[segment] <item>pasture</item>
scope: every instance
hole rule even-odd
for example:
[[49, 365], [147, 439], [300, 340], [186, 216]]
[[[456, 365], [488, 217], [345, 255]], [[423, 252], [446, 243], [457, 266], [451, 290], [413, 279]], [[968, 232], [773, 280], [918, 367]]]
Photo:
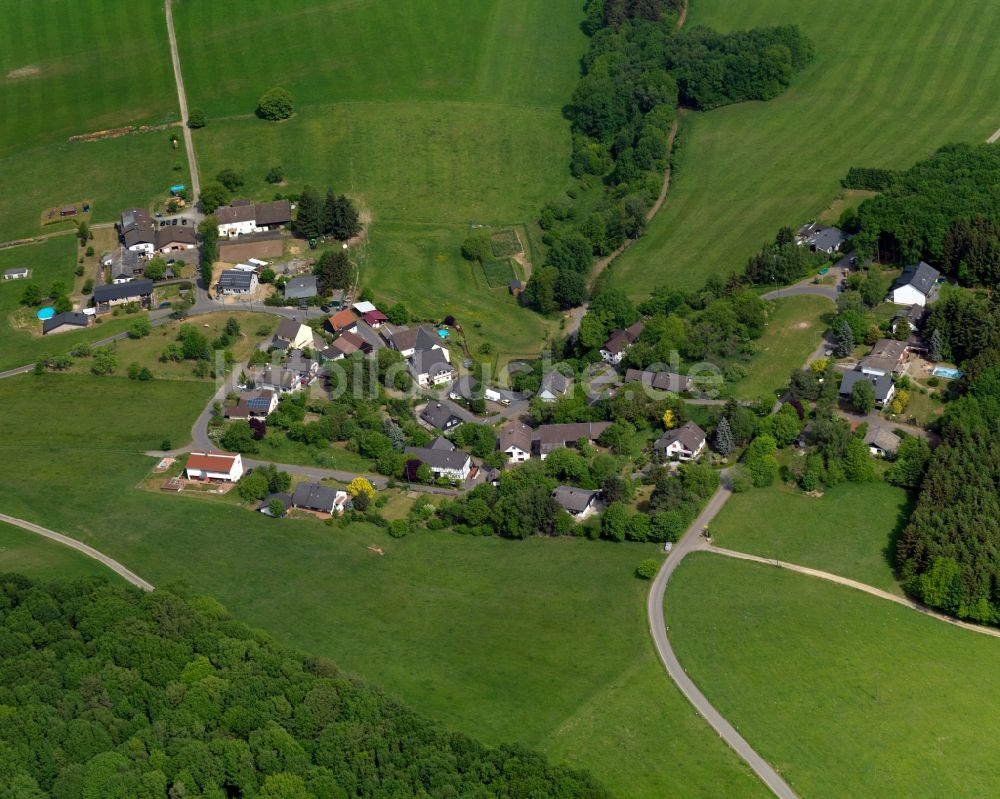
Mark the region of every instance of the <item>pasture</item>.
[[[371, 526], [330, 527], [315, 521], [284, 522], [246, 511], [229, 502], [136, 490], [153, 463], [139, 453], [167, 437], [179, 442], [211, 392], [209, 384], [176, 380], [147, 383], [79, 375], [26, 376], [0, 381], [2, 460], [0, 510], [73, 534], [112, 555], [158, 586], [180, 582], [193, 591], [217, 596], [238, 617], [305, 651], [324, 655], [425, 713], [490, 742], [520, 741], [548, 752], [558, 760], [591, 769], [619, 797], [765, 796], [764, 791], [667, 681], [649, 643], [644, 611], [646, 584], [632, 576], [638, 561], [655, 553], [653, 546], [625, 546], [575, 539], [535, 539], [519, 542], [424, 531], [398, 540]], [[29, 414], [41, 437], [19, 421]], [[59, 502], [51, 501], [51, 486], [59, 485]], [[384, 548], [384, 557], [367, 550], [369, 544]], [[39, 404], [42, 391], [53, 401]]]
[[121, 578], [102, 564], [68, 547], [11, 525], [0, 523], [0, 573], [16, 572], [38, 580], [65, 579], [88, 577], [103, 577], [113, 582], [124, 584]]
[[685, 560], [668, 587], [665, 607], [672, 643], [682, 665], [713, 704], [787, 780], [800, 797], [875, 796], [931, 799], [944, 796], [989, 797], [1000, 791], [1000, 781], [990, 747], [981, 745], [1000, 733], [995, 707], [1000, 698], [1000, 640], [956, 627], [857, 591], [795, 573], [697, 552]]
[[42, 337], [41, 324], [35, 317], [36, 308], [28, 308], [19, 304], [26, 286], [34, 282], [46, 295], [53, 283], [60, 281], [72, 288], [76, 279], [74, 275], [77, 242], [74, 236], [60, 236], [35, 244], [0, 250], [0, 273], [9, 268], [26, 266], [32, 270], [29, 279], [0, 281], [0, 364], [0, 371], [30, 363], [38, 359], [65, 354], [77, 344], [97, 340], [125, 330], [133, 317], [105, 317], [105, 321], [78, 332], [71, 332]]
[[[435, 319], [449, 313], [480, 322], [498, 348], [520, 356], [537, 354], [544, 322], [521, 310], [502, 290], [491, 290], [481, 272], [473, 276], [455, 259], [471, 224], [510, 227], [534, 221], [544, 202], [558, 197], [572, 182], [568, 168], [571, 140], [562, 108], [571, 96], [587, 41], [579, 27], [584, 12], [578, 0], [490, 0], [476, 3], [436, 0], [413, 7], [341, 0], [247, 0], [235, 19], [228, 4], [180, 3], [175, 12], [190, 105], [206, 112], [209, 125], [194, 132], [203, 178], [230, 166], [243, 174], [246, 183], [239, 193], [266, 199], [278, 193], [330, 186], [355, 198], [371, 218], [368, 253], [362, 255], [362, 283]], [[295, 115], [282, 123], [266, 123], [253, 116], [258, 98], [270, 86], [284, 86], [296, 96]], [[271, 186], [263, 178], [271, 165], [283, 166], [287, 185]]]
[[713, 542], [722, 547], [786, 561], [827, 571], [866, 583], [887, 591], [901, 593], [893, 573], [895, 537], [909, 518], [911, 504], [906, 491], [882, 482], [862, 484], [844, 483], [825, 491], [822, 497], [810, 497], [799, 490], [778, 485], [733, 495], [712, 523]]
[[667, 202], [640, 240], [614, 264], [614, 282], [637, 298], [646, 296], [655, 285], [667, 283], [686, 289], [699, 288], [707, 277], [741, 271], [747, 258], [784, 225], [797, 226], [820, 214], [840, 192], [839, 180], [852, 165], [902, 169], [951, 141], [982, 142], [1000, 126], [995, 87], [1000, 79], [1000, 53], [994, 45], [1000, 33], [1000, 1], [984, 0], [972, 2], [917, 0], [903, 4], [849, 0], [834, 4], [811, 0], [772, 0], [766, 3], [732, 3], [725, 0], [692, 1], [686, 26], [706, 25], [720, 31], [796, 23], [816, 44], [816, 57], [785, 94], [765, 103], [747, 103], [684, 117], [685, 133]]
[[[132, 4], [117, 0], [56, 0], [40, 3], [0, 0], [0, 109], [0, 162], [5, 178], [0, 200], [0, 241], [37, 233], [41, 209], [92, 197], [94, 221], [111, 221], [125, 204], [146, 203], [173, 183], [186, 182], [187, 169], [183, 150], [172, 150], [166, 130], [93, 142], [69, 142], [69, 137], [133, 125], [161, 126], [178, 120], [177, 99], [167, 44], [162, 4]], [[172, 170], [176, 161], [182, 169]]]

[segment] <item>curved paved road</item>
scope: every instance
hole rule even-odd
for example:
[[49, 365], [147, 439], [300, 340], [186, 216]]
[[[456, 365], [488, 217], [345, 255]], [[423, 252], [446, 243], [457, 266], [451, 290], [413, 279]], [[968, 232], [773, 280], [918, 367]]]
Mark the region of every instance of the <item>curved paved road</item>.
[[9, 524], [50, 539], [70, 547], [98, 561], [122, 577], [131, 584], [145, 591], [154, 591], [154, 586], [131, 571], [117, 561], [89, 546], [77, 540], [27, 521], [4, 514], [0, 514], [0, 521]]
[[673, 549], [654, 580], [647, 602], [647, 611], [651, 633], [658, 653], [667, 672], [687, 699], [720, 736], [753, 770], [774, 794], [782, 799], [797, 799], [796, 794], [784, 780], [750, 745], [730, 723], [716, 710], [683, 669], [669, 642], [664, 615], [665, 590], [669, 579], [687, 553], [706, 548], [707, 544], [700, 533], [721, 509], [731, 495], [727, 475], [723, 472], [723, 482], [705, 507]]

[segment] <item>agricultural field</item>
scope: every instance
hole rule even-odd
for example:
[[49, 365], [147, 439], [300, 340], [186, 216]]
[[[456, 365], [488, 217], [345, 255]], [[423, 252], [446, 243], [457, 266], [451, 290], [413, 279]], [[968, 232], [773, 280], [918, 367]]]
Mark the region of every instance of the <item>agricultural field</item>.
[[34, 579], [44, 580], [55, 579], [70, 579], [86, 577], [102, 577], [116, 583], [124, 583], [115, 573], [98, 562], [66, 546], [8, 524], [0, 524], [0, 573], [16, 572]]
[[713, 542], [719, 546], [824, 570], [892, 592], [901, 593], [893, 572], [893, 560], [896, 537], [910, 517], [911, 503], [906, 491], [883, 482], [861, 484], [845, 483], [825, 491], [822, 497], [809, 496], [799, 490], [779, 485], [733, 495], [712, 523]]
[[73, 287], [75, 279], [77, 240], [71, 236], [60, 236], [35, 244], [0, 250], [0, 272], [10, 268], [26, 266], [32, 270], [29, 279], [0, 281], [0, 336], [4, 342], [0, 349], [0, 371], [30, 363], [37, 359], [65, 354], [77, 344], [101, 339], [125, 330], [133, 317], [103, 317], [101, 323], [92, 324], [86, 331], [71, 332], [45, 337], [41, 336], [41, 324], [35, 317], [36, 310], [19, 304], [27, 284], [35, 283], [45, 294], [57, 280]]
[[[226, 4], [180, 3], [175, 11], [189, 104], [206, 112], [208, 125], [194, 133], [203, 179], [229, 166], [242, 173], [246, 183], [240, 192], [265, 199], [310, 184], [322, 190], [330, 186], [355, 198], [371, 220], [368, 252], [361, 255], [361, 282], [436, 319], [452, 312], [467, 329], [478, 320], [499, 349], [517, 356], [538, 353], [544, 322], [519, 309], [503, 289], [491, 289], [481, 272], [472, 278], [458, 259], [459, 246], [475, 223], [507, 228], [534, 220], [543, 204], [569, 188], [570, 133], [561, 110], [573, 92], [586, 39], [579, 28], [584, 13], [578, 0], [491, 0], [474, 4], [437, 0], [412, 7], [328, 0], [266, 2], [248, 0], [236, 20]], [[257, 99], [271, 85], [287, 87], [296, 98], [295, 115], [282, 123], [266, 123], [254, 117]], [[271, 165], [283, 166], [287, 185], [271, 186], [263, 178]], [[279, 46], [262, 48], [262, 40]]]
[[614, 282], [639, 299], [657, 285], [667, 283], [689, 289], [699, 288], [708, 276], [741, 271], [747, 258], [784, 225], [798, 225], [823, 212], [840, 192], [839, 180], [852, 165], [902, 169], [951, 141], [982, 142], [1000, 126], [995, 87], [1000, 79], [1000, 54], [994, 45], [1000, 33], [1000, 4], [995, 0], [968, 3], [921, 0], [896, 5], [853, 0], [833, 4], [812, 0], [772, 0], [766, 3], [732, 3], [725, 0], [700, 0], [691, 3], [686, 26], [705, 25], [721, 31], [797, 23], [816, 45], [816, 57], [782, 96], [764, 103], [747, 103], [684, 117], [683, 141], [668, 200], [643, 237], [618, 260], [613, 268]]
[[834, 307], [830, 301], [822, 297], [805, 295], [785, 298], [774, 301], [765, 332], [754, 344], [755, 353], [745, 365], [749, 375], [737, 384], [735, 392], [738, 398], [755, 400], [785, 388], [793, 371], [802, 368], [806, 360], [822, 342], [824, 333], [832, 319]]
[[[0, 460], [1, 511], [43, 523], [99, 547], [157, 585], [177, 585], [216, 597], [241, 619], [309, 652], [330, 656], [345, 668], [447, 724], [492, 742], [516, 740], [543, 749], [558, 760], [589, 768], [618, 795], [648, 799], [659, 797], [765, 796], [764, 790], [691, 709], [665, 677], [648, 641], [644, 608], [647, 584], [632, 575], [639, 560], [655, 553], [654, 546], [624, 546], [578, 539], [535, 539], [519, 542], [427, 531], [398, 540], [371, 526], [330, 527], [316, 521], [276, 521], [226, 502], [137, 490], [154, 462], [140, 453], [167, 438], [180, 442], [212, 390], [208, 384], [176, 380], [144, 382], [76, 375], [28, 375], [0, 381], [0, 399], [7, 409], [0, 422], [6, 457]], [[51, 502], [51, 486], [59, 485], [59, 502]], [[42, 391], [52, 398], [42, 406], [37, 400]], [[16, 421], [31, 415], [32, 429]], [[386, 555], [375, 555], [368, 546], [382, 547]]]
[[174, 183], [186, 183], [187, 167], [182, 144], [174, 151], [166, 129], [98, 141], [70, 142], [68, 138], [126, 126], [163, 126], [179, 119], [162, 5], [154, 4], [131, 5], [121, 0], [55, 0], [42, 4], [0, 0], [0, 107], [13, 112], [0, 115], [0, 162], [5, 178], [0, 204], [0, 241], [39, 234], [42, 209], [92, 199], [94, 222], [111, 221], [125, 205], [150, 202]]
[[800, 797], [857, 796], [902, 796], [925, 799], [947, 796], [990, 797], [1000, 792], [1000, 780], [990, 748], [981, 744], [1000, 735], [1000, 723], [994, 710], [1000, 698], [1000, 640], [959, 628], [851, 589], [795, 573], [697, 552], [685, 560], [668, 585], [665, 607], [673, 647], [686, 670], [713, 704], [786, 779]]

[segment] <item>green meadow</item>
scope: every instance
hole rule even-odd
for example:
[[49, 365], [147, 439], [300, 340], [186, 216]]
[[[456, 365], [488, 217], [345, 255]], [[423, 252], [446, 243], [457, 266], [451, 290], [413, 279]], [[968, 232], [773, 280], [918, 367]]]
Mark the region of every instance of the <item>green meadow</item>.
[[103, 577], [113, 582], [123, 582], [116, 574], [98, 562], [66, 546], [11, 525], [0, 524], [0, 573], [16, 572], [38, 580], [71, 579], [81, 577]]
[[992, 797], [1000, 791], [1000, 783], [990, 742], [1000, 733], [1000, 722], [994, 709], [1000, 699], [1000, 641], [924, 616], [906, 607], [804, 575], [706, 553], [696, 553], [685, 560], [668, 585], [665, 607], [672, 645], [687, 672], [712, 703], [785, 778], [800, 797]]
[[683, 143], [667, 201], [644, 235], [612, 268], [616, 283], [638, 298], [663, 282], [693, 290], [710, 275], [723, 275], [742, 270], [745, 260], [784, 225], [797, 226], [819, 215], [841, 192], [839, 181], [851, 165], [904, 168], [950, 141], [982, 142], [1000, 126], [995, 88], [1000, 80], [1000, 54], [995, 45], [1000, 33], [1000, 4], [997, 0], [881, 2], [858, 0], [830, 3], [813, 0], [771, 0], [761, 3], [734, 3], [723, 0], [692, 1], [686, 26], [705, 25], [722, 31], [795, 23], [816, 43], [816, 58], [779, 98], [685, 115]]
[[68, 142], [69, 137], [131, 125], [165, 125], [178, 120], [177, 99], [166, 39], [166, 24], [162, 5], [154, 3], [127, 3], [122, 0], [49, 0], [43, 3], [0, 0], [0, 109], [0, 167], [4, 175], [4, 191], [0, 193], [0, 241], [38, 234], [44, 208], [92, 199], [94, 221], [111, 221], [125, 204], [148, 203], [175, 183], [187, 181], [187, 167], [183, 149], [172, 150], [166, 130], [94, 142]]
[[634, 577], [636, 564], [657, 551], [651, 546], [624, 546], [578, 539], [533, 539], [521, 542], [426, 531], [396, 540], [369, 524], [342, 528], [311, 521], [275, 521], [226, 501], [196, 496], [177, 496], [138, 488], [154, 462], [140, 453], [166, 438], [183, 442], [192, 421], [212, 393], [210, 384], [179, 380], [134, 381], [78, 375], [26, 375], [1, 381], [0, 457], [0, 511], [41, 523], [94, 544], [158, 586], [179, 583], [220, 600], [238, 617], [305, 651], [330, 656], [345, 668], [451, 726], [492, 742], [519, 741], [546, 751], [558, 760], [591, 769], [618, 797], [665, 797], [765, 796], [764, 790], [669, 684], [647, 638], [644, 598], [649, 584]]

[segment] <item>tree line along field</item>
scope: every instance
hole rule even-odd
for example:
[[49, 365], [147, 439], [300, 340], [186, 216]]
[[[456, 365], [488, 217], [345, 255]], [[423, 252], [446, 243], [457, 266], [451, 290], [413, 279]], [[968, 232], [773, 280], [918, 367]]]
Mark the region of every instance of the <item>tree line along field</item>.
[[[252, 0], [236, 6], [232, 3], [179, 3], [174, 10], [189, 106], [205, 111], [209, 124], [194, 132], [203, 179], [231, 166], [247, 180], [241, 192], [257, 197], [329, 185], [356, 198], [373, 220], [368, 231], [371, 250], [362, 267], [362, 284], [438, 318], [452, 312], [467, 330], [477, 321], [494, 344], [517, 355], [537, 353], [544, 322], [516, 309], [503, 292], [470, 281], [457, 264], [458, 249], [471, 224], [509, 226], [534, 221], [542, 205], [569, 187], [570, 132], [561, 110], [572, 94], [586, 40], [579, 27], [584, 13], [578, 0], [493, 0], [473, 4], [444, 0], [411, 5], [321, 0], [267, 2]], [[253, 116], [259, 96], [271, 86], [284, 86], [295, 96], [295, 115], [282, 123], [265, 123]], [[272, 165], [283, 166], [287, 185], [274, 187], [263, 180]], [[464, 317], [451, 308], [472, 305], [476, 309]]]
[[[367, 524], [331, 528], [316, 522], [278, 522], [224, 502], [137, 489], [155, 461], [141, 454], [167, 438], [179, 444], [213, 391], [209, 383], [175, 380], [141, 383], [120, 377], [52, 374], [0, 380], [0, 435], [5, 457], [0, 459], [0, 511], [35, 521], [88, 542], [161, 587], [180, 581], [194, 591], [216, 597], [239, 618], [309, 652], [329, 656], [341, 666], [404, 700], [417, 710], [490, 743], [516, 740], [550, 753], [555, 760], [590, 769], [618, 797], [764, 796], [763, 789], [668, 683], [647, 640], [644, 600], [647, 584], [633, 577], [636, 563], [654, 553], [652, 545], [622, 546], [578, 539], [513, 541], [428, 532], [398, 540]], [[369, 544], [384, 548], [383, 558], [368, 550]], [[51, 502], [52, 486], [59, 486], [59, 502]]]
[[666, 281], [686, 289], [698, 288], [708, 276], [740, 271], [748, 258], [783, 225], [805, 222], [821, 213], [839, 191], [839, 180], [851, 165], [904, 168], [949, 141], [983, 141], [1000, 126], [994, 88], [1000, 78], [1000, 55], [993, 46], [1000, 32], [1000, 4], [993, 0], [970, 3], [917, 0], [904, 4], [872, 3], [856, 0], [833, 4], [809, 0], [783, 0], [735, 5], [719, 0], [692, 2], [686, 26], [706, 25], [721, 31], [777, 24], [798, 24], [816, 45], [816, 57], [784, 94], [765, 103], [749, 103], [684, 116], [682, 142], [668, 200], [643, 236], [612, 267], [615, 283], [637, 298]]
[[[45, 3], [26, 3], [15, 0], [0, 0], [0, 109], [0, 163], [5, 177], [0, 206], [0, 241], [39, 233], [39, 217], [44, 208], [92, 198], [95, 222], [112, 220], [127, 203], [147, 203], [172, 184], [188, 180], [183, 148], [172, 150], [166, 130], [94, 142], [68, 142], [69, 137], [130, 125], [161, 125], [178, 120], [177, 99], [169, 56], [163, 7], [157, 4], [132, 4], [119, 0], [55, 0]], [[172, 168], [176, 161], [183, 166], [178, 172]]]
[[804, 575], [697, 552], [685, 560], [668, 585], [665, 608], [672, 644], [685, 669], [714, 705], [787, 780], [799, 796], [905, 796], [917, 799], [946, 796], [987, 797], [997, 795], [1000, 783], [990, 748], [981, 744], [1000, 733], [995, 707], [999, 700], [1000, 641], [941, 622], [896, 604]]

